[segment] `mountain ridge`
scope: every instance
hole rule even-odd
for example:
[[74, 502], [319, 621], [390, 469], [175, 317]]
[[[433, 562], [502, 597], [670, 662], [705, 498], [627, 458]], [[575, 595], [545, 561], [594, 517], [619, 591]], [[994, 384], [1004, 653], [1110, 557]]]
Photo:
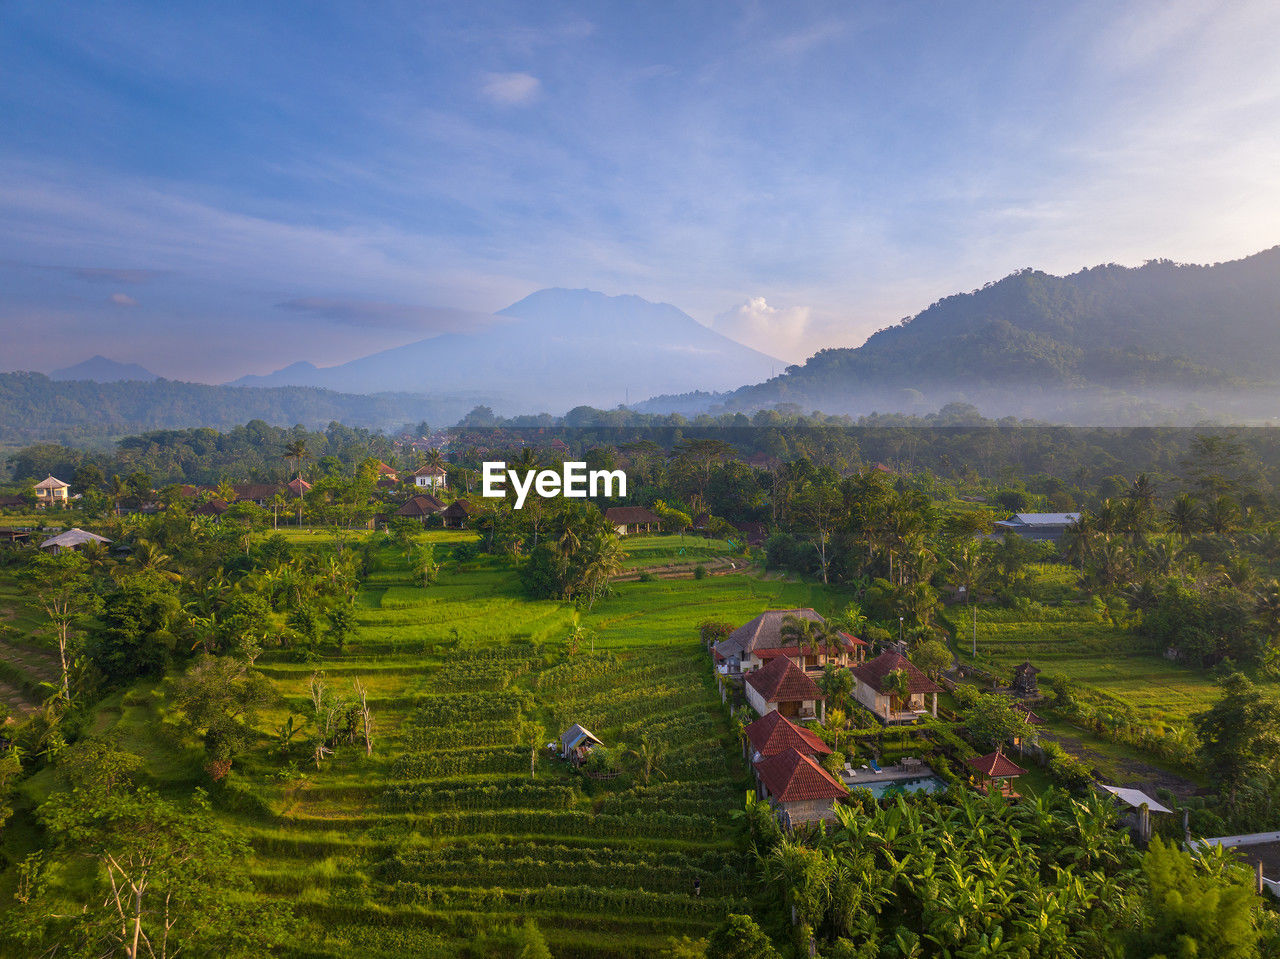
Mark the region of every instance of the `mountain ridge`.
[[536, 291], [496, 313], [497, 324], [475, 333], [445, 333], [320, 369], [302, 360], [266, 376], [244, 376], [228, 386], [315, 386], [351, 393], [396, 391], [422, 395], [464, 389], [489, 394], [493, 406], [515, 412], [560, 412], [576, 405], [612, 406], [651, 395], [708, 388], [733, 389], [764, 376], [784, 363], [710, 330], [671, 304], [653, 303], [633, 294], [612, 296], [595, 291], [552, 288]]

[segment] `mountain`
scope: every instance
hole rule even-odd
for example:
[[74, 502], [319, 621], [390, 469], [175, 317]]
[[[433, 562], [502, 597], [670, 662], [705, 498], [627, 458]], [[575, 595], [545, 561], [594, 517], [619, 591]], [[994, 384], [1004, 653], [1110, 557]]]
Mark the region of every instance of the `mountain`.
[[388, 429], [424, 420], [433, 427], [455, 423], [484, 397], [462, 393], [432, 398], [391, 393], [376, 396], [350, 395], [309, 387], [281, 387], [257, 389], [178, 382], [164, 379], [102, 383], [82, 379], [58, 382], [38, 372], [0, 373], [0, 447], [55, 441], [75, 446], [102, 445], [110, 439], [152, 430], [206, 427], [224, 430], [257, 419], [276, 426], [322, 428], [335, 420], [353, 428]]
[[1236, 403], [1255, 389], [1280, 385], [1280, 246], [1237, 261], [1201, 266], [1154, 260], [1136, 269], [1106, 264], [1063, 277], [1026, 269], [970, 293], [946, 297], [901, 324], [877, 332], [858, 348], [823, 350], [770, 381], [738, 390], [725, 404], [729, 408], [762, 407], [786, 401], [839, 413], [934, 408], [957, 399], [978, 402], [993, 413], [1046, 416], [1060, 422], [1064, 402], [1077, 412], [1137, 403], [1173, 409], [1231, 398]]
[[428, 395], [465, 390], [486, 395], [488, 405], [509, 412], [561, 411], [577, 405], [613, 406], [657, 394], [685, 392], [698, 389], [728, 390], [766, 377], [785, 364], [707, 328], [672, 305], [651, 303], [637, 296], [610, 296], [586, 290], [547, 289], [539, 291], [500, 311], [490, 327], [475, 332], [444, 334], [322, 369], [300, 362], [265, 376], [245, 376], [231, 386], [313, 385], [353, 393], [399, 392]]
[[136, 364], [118, 362], [96, 354], [89, 359], [70, 367], [52, 371], [49, 375], [50, 379], [57, 381], [85, 380], [100, 383], [111, 383], [123, 381], [134, 381], [149, 382], [158, 379], [157, 375]]

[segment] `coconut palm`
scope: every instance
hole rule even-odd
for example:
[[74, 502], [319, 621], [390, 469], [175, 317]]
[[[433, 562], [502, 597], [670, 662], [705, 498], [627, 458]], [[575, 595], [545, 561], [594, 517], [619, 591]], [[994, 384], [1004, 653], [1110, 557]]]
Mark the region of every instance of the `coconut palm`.
[[308, 451], [305, 439], [299, 438], [290, 442], [286, 447], [284, 457], [290, 464], [290, 473], [300, 475], [300, 467], [303, 460], [307, 459], [310, 455]]
[[661, 771], [660, 766], [667, 752], [667, 745], [660, 741], [652, 740], [647, 736], [643, 736], [639, 745], [628, 750], [628, 755], [635, 759], [640, 768], [640, 776], [644, 785], [648, 785], [654, 774], [660, 778], [665, 778], [665, 774]]

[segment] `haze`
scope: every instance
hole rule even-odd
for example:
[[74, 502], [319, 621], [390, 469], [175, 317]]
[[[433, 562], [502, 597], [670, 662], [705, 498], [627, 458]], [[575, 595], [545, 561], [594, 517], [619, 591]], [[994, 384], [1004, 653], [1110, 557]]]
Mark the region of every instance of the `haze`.
[[673, 303], [707, 325], [773, 356], [796, 361], [824, 345], [851, 345], [942, 295], [978, 286], [1025, 265], [1063, 273], [1097, 262], [1222, 261], [1274, 245], [1280, 214], [1279, 6], [1262, 3], [918, 4], [546, 4], [309, 6], [306, 17], [256, 4], [166, 5], [17, 2], [0, 9], [0, 328], [0, 369], [54, 369], [99, 352], [173, 377], [218, 382], [303, 359], [329, 365], [434, 334], [483, 327], [490, 314], [540, 287], [584, 287]]

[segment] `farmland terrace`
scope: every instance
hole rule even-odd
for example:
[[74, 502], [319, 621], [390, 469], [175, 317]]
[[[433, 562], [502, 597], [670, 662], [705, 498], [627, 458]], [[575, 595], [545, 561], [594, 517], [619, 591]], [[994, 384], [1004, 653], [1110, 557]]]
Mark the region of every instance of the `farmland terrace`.
[[[259, 893], [293, 902], [303, 924], [293, 956], [458, 956], [462, 943], [499, 924], [535, 918], [556, 957], [653, 956], [674, 937], [706, 935], [730, 909], [746, 909], [746, 862], [737, 811], [750, 781], [698, 640], [697, 624], [707, 618], [744, 621], [769, 605], [828, 605], [820, 587], [739, 577], [626, 583], [578, 621], [570, 604], [524, 599], [513, 566], [488, 559], [461, 565], [446, 558], [439, 582], [427, 587], [412, 583], [405, 559], [388, 549], [376, 553], [357, 600], [358, 628], [343, 652], [303, 663], [278, 652], [257, 661], [284, 701], [262, 720], [263, 744], [237, 761], [216, 799], [227, 820], [253, 847], [248, 870]], [[283, 747], [266, 734], [289, 720], [314, 722], [313, 681], [350, 700], [356, 678], [365, 686], [375, 721], [374, 750], [345, 745], [318, 766], [300, 743]], [[647, 786], [636, 772], [599, 782], [572, 770], [545, 748], [573, 721], [587, 726], [610, 747], [639, 745], [642, 736], [666, 745], [665, 755]], [[161, 698], [143, 685], [125, 696], [109, 724], [130, 748], [149, 756], [171, 755], [180, 733], [159, 711]], [[187, 742], [185, 763], [159, 772], [177, 778], [198, 776], [199, 752]], [[427, 535], [441, 557], [471, 534], [440, 532]], [[575, 651], [565, 641], [577, 622], [588, 632]], [[672, 556], [653, 551], [649, 562], [668, 563]]]

